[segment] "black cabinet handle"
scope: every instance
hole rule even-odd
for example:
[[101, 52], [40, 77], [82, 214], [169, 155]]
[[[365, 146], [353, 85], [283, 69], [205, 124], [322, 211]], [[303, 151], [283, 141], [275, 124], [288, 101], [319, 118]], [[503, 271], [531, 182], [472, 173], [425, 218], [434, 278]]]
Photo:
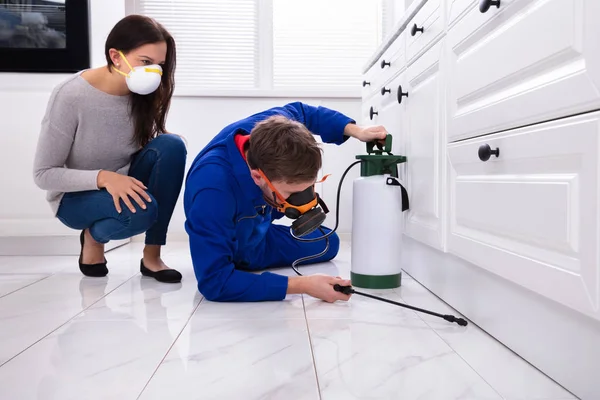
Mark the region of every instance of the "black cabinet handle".
[[391, 89], [386, 89], [384, 86], [383, 88], [382, 86], [381, 93], [382, 96], [386, 94], [384, 93], [391, 93]]
[[371, 83], [364, 80], [363, 81], [362, 86], [364, 87], [368, 85], [370, 86]]
[[389, 62], [384, 61], [386, 60], [382, 60], [381, 65], [382, 70], [384, 68], [386, 67], [384, 66], [389, 66], [392, 64]]
[[374, 111], [374, 109], [371, 105], [370, 110], [370, 119], [373, 120], [373, 116], [376, 115], [378, 115], [378, 112]]
[[419, 32], [423, 33], [424, 31], [424, 27], [418, 28], [416, 23], [415, 23], [412, 28], [411, 31], [411, 36], [415, 36], [417, 32]]
[[500, 6], [501, 0], [481, 0], [480, 3], [479, 8], [481, 13], [485, 13], [493, 6], [497, 6], [495, 7], [500, 8]]
[[407, 98], [408, 96], [408, 92], [402, 92], [402, 87], [400, 84], [398, 87], [397, 99], [399, 104], [403, 103], [402, 102], [402, 97], [406, 96]]
[[491, 147], [487, 144], [479, 146], [478, 155], [480, 159], [480, 160], [485, 162], [489, 160], [491, 156], [492, 155], [496, 155], [494, 156], [499, 157], [500, 152], [499, 148], [492, 150]]

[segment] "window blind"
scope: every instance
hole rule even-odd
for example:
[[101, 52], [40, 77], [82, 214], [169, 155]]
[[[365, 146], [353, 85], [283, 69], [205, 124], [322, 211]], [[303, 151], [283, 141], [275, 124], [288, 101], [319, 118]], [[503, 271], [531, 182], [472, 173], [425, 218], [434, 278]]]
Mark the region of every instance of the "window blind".
[[258, 75], [258, 0], [137, 0], [135, 12], [152, 17], [165, 26], [175, 38], [177, 50], [176, 87], [188, 91], [195, 89], [253, 89], [257, 87]]
[[326, 89], [354, 89], [360, 81], [363, 65], [380, 43], [382, 25], [381, 8], [381, 0], [304, 0], [300, 1], [280, 0], [273, 0], [273, 87], [279, 88]]
[[154, 18], [165, 26], [174, 36], [177, 44], [176, 88], [179, 93], [197, 94], [208, 93], [251, 94], [255, 91], [263, 94], [292, 95], [296, 93], [326, 95], [360, 95], [360, 81], [364, 64], [381, 42], [384, 26], [386, 22], [384, 5], [391, 0], [135, 0], [131, 0], [133, 5], [133, 12]]

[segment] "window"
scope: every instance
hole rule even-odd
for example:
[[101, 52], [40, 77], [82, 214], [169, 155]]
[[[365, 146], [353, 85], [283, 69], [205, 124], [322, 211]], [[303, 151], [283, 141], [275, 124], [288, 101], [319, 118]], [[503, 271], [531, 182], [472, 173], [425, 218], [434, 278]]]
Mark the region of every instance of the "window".
[[384, 5], [388, 0], [133, 0], [132, 12], [151, 16], [161, 23], [174, 35], [177, 45], [176, 95], [289, 96], [329, 96], [360, 97], [360, 83], [363, 66], [379, 45], [385, 32]]

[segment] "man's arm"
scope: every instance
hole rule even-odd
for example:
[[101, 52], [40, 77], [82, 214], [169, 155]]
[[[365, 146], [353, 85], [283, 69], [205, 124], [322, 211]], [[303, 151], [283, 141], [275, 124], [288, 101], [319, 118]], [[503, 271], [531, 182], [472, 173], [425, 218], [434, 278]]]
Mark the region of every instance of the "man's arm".
[[284, 109], [290, 113], [294, 119], [303, 124], [313, 133], [320, 136], [324, 143], [342, 144], [352, 135], [347, 135], [349, 132], [347, 127], [351, 125], [355, 126], [355, 120], [337, 111], [321, 106], [316, 107], [299, 102], [295, 102], [284, 105]]

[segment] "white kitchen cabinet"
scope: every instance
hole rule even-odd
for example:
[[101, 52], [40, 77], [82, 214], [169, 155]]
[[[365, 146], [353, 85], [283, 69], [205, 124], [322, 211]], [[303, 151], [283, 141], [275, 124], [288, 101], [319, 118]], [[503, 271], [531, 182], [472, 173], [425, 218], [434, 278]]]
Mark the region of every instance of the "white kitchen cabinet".
[[407, 158], [407, 188], [410, 201], [410, 208], [407, 215], [406, 234], [431, 246], [438, 248], [442, 248], [442, 218], [441, 214], [442, 202], [442, 187], [443, 173], [441, 130], [441, 108], [443, 95], [440, 77], [440, 58], [442, 54], [443, 40], [433, 47], [409, 67], [406, 72], [408, 97], [406, 99], [407, 130], [406, 134], [407, 140], [406, 154]]
[[[600, 180], [600, 158], [598, 152], [600, 141], [600, 113], [592, 113], [452, 144], [447, 150], [450, 164], [449, 193], [449, 227], [448, 250], [476, 265], [559, 303], [599, 319], [598, 306], [599, 251], [600, 229], [598, 209]], [[493, 151], [499, 148], [499, 156], [490, 155], [487, 145]]]
[[[377, 51], [364, 68], [378, 75], [377, 90], [384, 90], [383, 96], [375, 92], [363, 101], [363, 118], [368, 118], [371, 105], [377, 114], [366, 122], [385, 125], [394, 137], [394, 152], [408, 156], [402, 167], [411, 207], [405, 212], [402, 266], [403, 270], [525, 359], [580, 398], [590, 400], [600, 399], [600, 385], [588, 372], [600, 370], [599, 354], [587, 348], [600, 349], [600, 22], [600, 0], [499, 0], [464, 0], [414, 0], [392, 37], [404, 37], [406, 66], [392, 63], [394, 69], [377, 65], [403, 45], [392, 40]], [[393, 103], [401, 85], [402, 104]]]
[[596, 109], [600, 107], [600, 25], [597, 20], [600, 13], [600, 2], [596, 0], [501, 0], [499, 8], [493, 6], [483, 13], [479, 9], [479, 1], [469, 3], [463, 0], [455, 0], [451, 6], [451, 24], [465, 8], [468, 12], [448, 30], [448, 44], [450, 51], [448, 130], [448, 141], [454, 141]]

